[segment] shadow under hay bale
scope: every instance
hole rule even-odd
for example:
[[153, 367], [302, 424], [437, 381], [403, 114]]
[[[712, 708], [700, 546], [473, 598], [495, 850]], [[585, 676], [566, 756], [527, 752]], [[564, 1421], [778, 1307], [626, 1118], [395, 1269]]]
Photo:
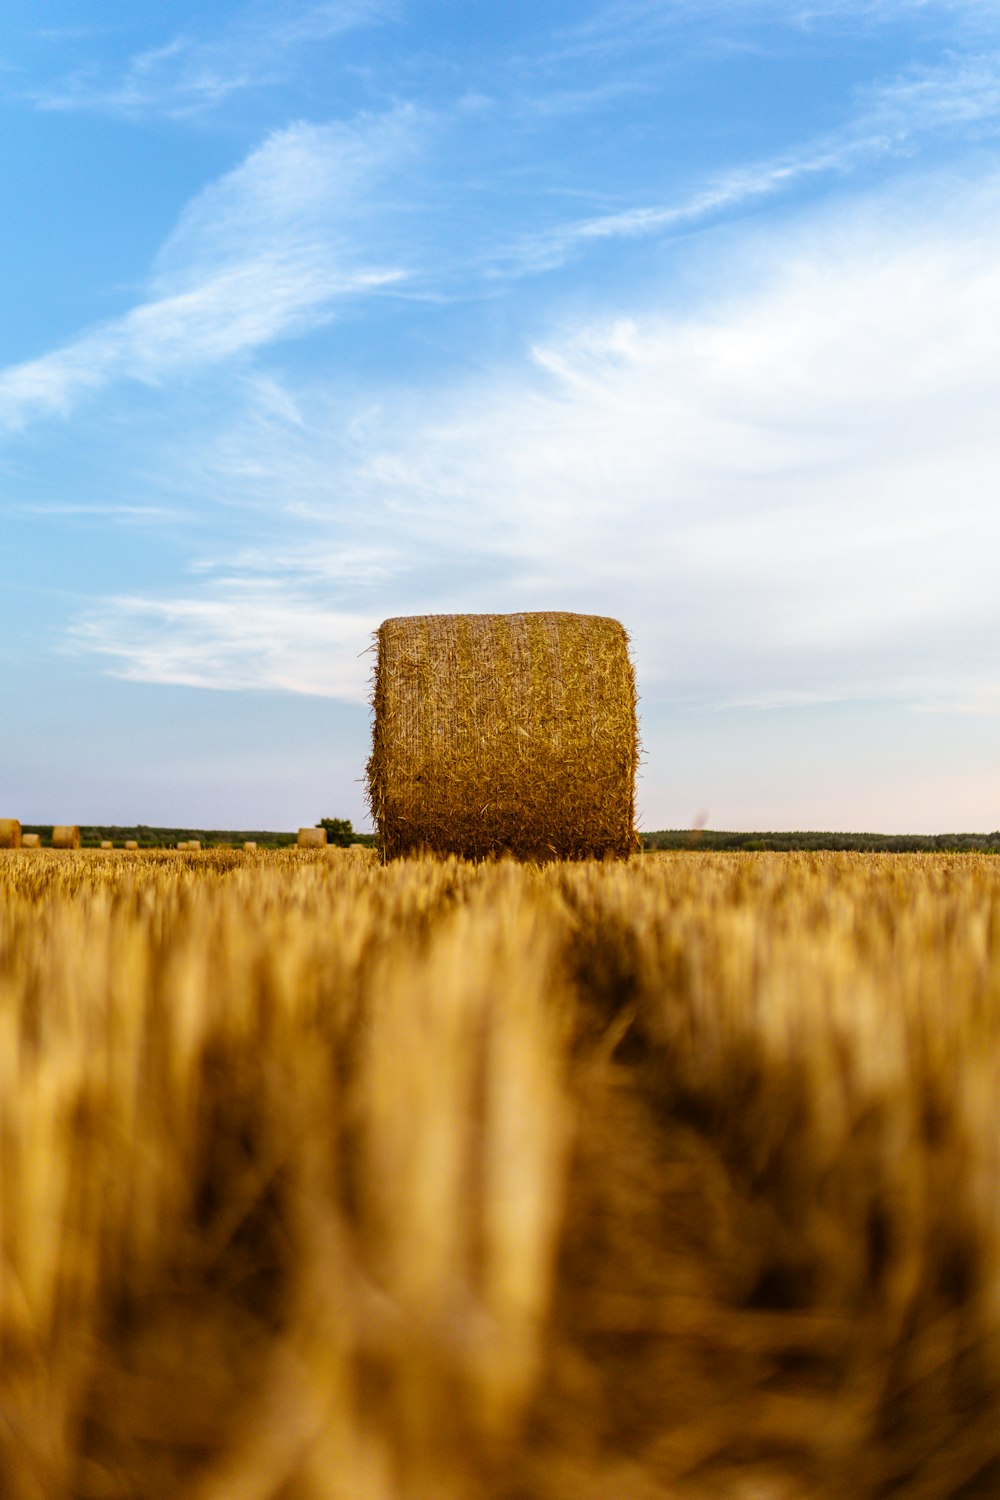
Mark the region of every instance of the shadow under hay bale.
[[563, 612], [405, 617], [386, 620], [377, 632], [372, 753], [368, 765], [368, 797], [382, 854], [390, 858], [421, 849], [476, 858], [505, 854], [527, 859], [627, 857], [634, 849], [634, 784], [638, 753], [635, 685], [625, 629], [614, 619]]

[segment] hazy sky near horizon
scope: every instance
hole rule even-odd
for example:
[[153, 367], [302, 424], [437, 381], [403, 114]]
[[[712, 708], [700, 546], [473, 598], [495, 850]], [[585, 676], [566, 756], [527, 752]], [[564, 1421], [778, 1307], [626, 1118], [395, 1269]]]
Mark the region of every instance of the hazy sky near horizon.
[[371, 632], [387, 615], [564, 608], [617, 616], [633, 637], [645, 755], [638, 795], [641, 826], [987, 832], [1000, 825], [1000, 10], [986, 0], [465, 0], [223, 0], [219, 3], [46, 0], [7, 0], [0, 24], [0, 539], [0, 813], [26, 821], [281, 828], [364, 812]]

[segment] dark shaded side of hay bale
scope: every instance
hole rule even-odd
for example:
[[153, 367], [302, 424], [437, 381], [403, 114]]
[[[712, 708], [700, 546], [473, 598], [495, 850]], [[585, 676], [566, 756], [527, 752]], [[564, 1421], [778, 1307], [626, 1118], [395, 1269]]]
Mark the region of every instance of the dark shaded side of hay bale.
[[22, 832], [19, 820], [5, 818], [0, 820], [0, 848], [8, 849], [21, 847], [22, 841]]
[[80, 831], [78, 825], [55, 825], [52, 831], [52, 847], [59, 849], [69, 849], [74, 850], [80, 848]]
[[507, 853], [529, 859], [628, 856], [634, 847], [634, 788], [638, 751], [635, 684], [625, 629], [614, 619], [563, 612], [405, 617], [386, 620], [377, 632], [372, 753], [368, 765], [368, 796], [381, 850], [387, 858], [422, 849], [476, 858]]

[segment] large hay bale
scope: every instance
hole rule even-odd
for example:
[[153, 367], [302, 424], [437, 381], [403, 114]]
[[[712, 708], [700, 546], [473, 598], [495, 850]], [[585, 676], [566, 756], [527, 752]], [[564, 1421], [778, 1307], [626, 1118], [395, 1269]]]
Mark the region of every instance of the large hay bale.
[[59, 849], [80, 849], [80, 831], [78, 825], [55, 825], [52, 831], [52, 847]]
[[634, 847], [634, 786], [638, 752], [635, 685], [625, 629], [614, 619], [561, 612], [442, 616], [389, 619], [378, 629], [372, 754], [368, 764], [368, 796], [382, 853], [389, 858], [420, 849], [478, 857], [504, 853], [531, 859], [628, 856]]
[[2, 818], [0, 822], [0, 848], [8, 849], [22, 847], [22, 834], [20, 821], [16, 819]]
[[22, 833], [21, 843], [23, 848], [41, 848], [41, 836], [37, 832], [33, 833]]
[[297, 834], [297, 846], [304, 848], [326, 848], [328, 841], [327, 829], [320, 827], [300, 827]]

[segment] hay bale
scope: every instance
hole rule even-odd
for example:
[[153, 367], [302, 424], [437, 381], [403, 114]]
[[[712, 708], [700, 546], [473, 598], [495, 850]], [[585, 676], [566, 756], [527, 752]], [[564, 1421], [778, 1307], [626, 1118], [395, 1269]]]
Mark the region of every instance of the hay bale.
[[387, 858], [422, 849], [475, 858], [504, 853], [533, 859], [626, 856], [634, 849], [634, 784], [638, 753], [635, 686], [625, 629], [614, 619], [560, 612], [501, 615], [445, 615], [389, 619], [377, 631], [372, 753], [368, 765], [368, 796], [381, 850]]
[[197, 852], [201, 850], [202, 844], [200, 839], [193, 839], [186, 842], [185, 847], [188, 852]]
[[80, 833], [78, 825], [55, 825], [52, 831], [52, 847], [57, 849], [74, 850], [80, 848]]
[[37, 833], [23, 833], [21, 841], [23, 848], [41, 848], [41, 836]]
[[244, 851], [251, 851], [256, 850], [258, 846], [257, 841], [244, 841], [243, 846]]
[[125, 840], [123, 846], [125, 850], [137, 850], [139, 846], [137, 840]]
[[22, 832], [19, 820], [5, 818], [0, 820], [0, 848], [6, 849], [22, 847]]
[[100, 843], [100, 849], [105, 850], [111, 850], [114, 846], [112, 840], [102, 840]]
[[327, 829], [320, 827], [309, 827], [307, 828], [299, 828], [297, 835], [297, 846], [303, 848], [325, 848], [328, 842]]

